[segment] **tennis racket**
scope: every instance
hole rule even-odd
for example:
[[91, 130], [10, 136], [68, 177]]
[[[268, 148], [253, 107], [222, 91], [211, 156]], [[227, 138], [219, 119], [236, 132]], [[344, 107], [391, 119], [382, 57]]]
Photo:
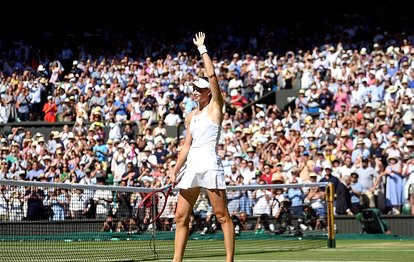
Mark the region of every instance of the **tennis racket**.
[[139, 220], [142, 224], [147, 225], [154, 223], [162, 214], [167, 206], [168, 198], [171, 194], [173, 188], [173, 184], [176, 185], [183, 175], [185, 171], [186, 165], [181, 168], [181, 169], [174, 183], [170, 183], [163, 188], [149, 193], [143, 198], [138, 207], [138, 213], [137, 215]]

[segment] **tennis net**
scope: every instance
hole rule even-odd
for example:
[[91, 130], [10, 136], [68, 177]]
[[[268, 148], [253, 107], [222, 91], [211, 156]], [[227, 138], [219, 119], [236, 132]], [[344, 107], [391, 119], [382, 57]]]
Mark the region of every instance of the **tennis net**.
[[[142, 224], [137, 214], [140, 200], [148, 193], [154, 190], [149, 188], [46, 183], [39, 182], [0, 180], [0, 261], [136, 261], [172, 258], [174, 247], [174, 222], [175, 196], [171, 196], [163, 213], [156, 223], [149, 225]], [[331, 233], [333, 220], [327, 219], [327, 210], [325, 193], [326, 182], [312, 184], [278, 185], [229, 186], [227, 191], [229, 211], [236, 226], [236, 254], [258, 253], [270, 251], [287, 251], [326, 247], [333, 237]], [[205, 192], [202, 192], [195, 206], [190, 226], [190, 236], [185, 255], [187, 258], [224, 255], [223, 235], [211, 209]], [[308, 199], [318, 191], [321, 198]]]

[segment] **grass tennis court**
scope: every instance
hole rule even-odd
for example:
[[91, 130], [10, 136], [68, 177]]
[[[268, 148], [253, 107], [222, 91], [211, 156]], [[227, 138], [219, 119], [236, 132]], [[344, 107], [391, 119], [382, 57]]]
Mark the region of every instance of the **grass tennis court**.
[[[250, 262], [271, 261], [300, 261], [305, 262], [328, 261], [410, 261], [414, 261], [414, 240], [401, 240], [397, 239], [393, 240], [385, 240], [366, 239], [362, 240], [337, 240], [337, 247], [332, 249], [326, 248], [313, 249], [300, 251], [278, 252], [272, 252], [253, 254], [237, 255], [235, 260], [238, 261]], [[209, 257], [197, 259], [189, 259], [185, 261], [196, 261], [200, 262], [205, 261], [225, 261], [224, 255], [219, 257]], [[167, 260], [159, 260], [162, 261], [169, 261]]]
[[[240, 254], [236, 255], [236, 261], [302, 261], [306, 262], [321, 261], [413, 261], [414, 255], [414, 239], [375, 239], [347, 240], [338, 239], [336, 248], [331, 249], [325, 247], [306, 250], [286, 251], [268, 252], [268, 251], [250, 254]], [[135, 261], [131, 254], [135, 252], [140, 253], [141, 247], [136, 245], [149, 245], [150, 241], [143, 242], [131, 241], [118, 241], [94, 241], [85, 246], [84, 243], [67, 243], [67, 249], [60, 243], [55, 247], [53, 242], [47, 242], [42, 246], [37, 247], [43, 251], [40, 253], [38, 249], [35, 253], [29, 243], [21, 242], [14, 242], [10, 247], [14, 254], [12, 260], [2, 257], [2, 261]], [[199, 244], [196, 246], [189, 245], [187, 251], [194, 255], [191, 257], [184, 260], [186, 261], [225, 261], [225, 256], [203, 256], [203, 252], [213, 251], [213, 249], [208, 248], [204, 249]], [[173, 241], [165, 241], [163, 244], [163, 249], [158, 249], [160, 257], [164, 257], [165, 253], [171, 255], [173, 248]], [[223, 245], [221, 241], [217, 240], [207, 240], [205, 247], [215, 247], [215, 252], [223, 252]], [[249, 248], [249, 241], [237, 241], [237, 249]], [[277, 247], [282, 242], [274, 241], [267, 241], [262, 243], [264, 244]], [[151, 259], [151, 256], [146, 257], [141, 253], [137, 256], [141, 259]], [[170, 261], [170, 259], [161, 259], [157, 261]], [[199, 251], [200, 256], [193, 256]]]
[[[155, 240], [148, 234], [128, 235], [121, 233], [103, 233], [51, 235], [25, 236], [13, 236], [0, 238], [0, 261], [131, 261], [152, 260], [156, 258], [169, 260], [173, 257], [174, 237], [174, 232], [158, 232]], [[277, 235], [268, 233], [258, 234], [245, 232], [236, 238], [236, 254], [255, 254], [267, 252], [299, 250], [319, 248], [325, 246], [327, 242], [326, 236], [320, 233], [299, 236], [289, 235]], [[186, 251], [186, 259], [202, 258], [214, 256], [225, 255], [222, 232], [203, 236], [195, 233], [190, 238]]]

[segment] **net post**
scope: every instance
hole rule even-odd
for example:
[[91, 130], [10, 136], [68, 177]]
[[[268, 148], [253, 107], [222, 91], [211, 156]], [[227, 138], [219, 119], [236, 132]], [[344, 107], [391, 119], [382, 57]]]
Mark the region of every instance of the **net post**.
[[326, 194], [327, 204], [327, 216], [328, 242], [328, 248], [336, 248], [335, 232], [334, 225], [334, 188], [332, 183], [328, 183], [326, 190], [327, 196]]

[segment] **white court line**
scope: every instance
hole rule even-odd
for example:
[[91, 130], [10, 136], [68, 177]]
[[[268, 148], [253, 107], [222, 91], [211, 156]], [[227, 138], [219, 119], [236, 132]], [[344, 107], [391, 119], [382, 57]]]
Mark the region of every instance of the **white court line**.
[[414, 252], [414, 250], [412, 249], [386, 249], [380, 248], [382, 249], [366, 248], [360, 248], [356, 247], [351, 249], [347, 248], [338, 248], [320, 249], [316, 249], [304, 250], [304, 252], [325, 252], [323, 251], [330, 252], [342, 252], [342, 251], [346, 252], [363, 251], [382, 252]]
[[[235, 259], [236, 262], [269, 262], [273, 261], [278, 262], [293, 262], [297, 261], [306, 262], [321, 262], [321, 260], [306, 260], [300, 259], [294, 260], [296, 259], [288, 260], [262, 260], [264, 259], [257, 260], [259, 259], [251, 260]], [[185, 259], [186, 262], [210, 262], [215, 260], [209, 260], [191, 259]], [[355, 261], [347, 260], [347, 262], [362, 262], [360, 261], [369, 262], [379, 262], [376, 260], [359, 260]], [[323, 260], [323, 262], [338, 262], [338, 260]], [[172, 260], [158, 260], [156, 261], [165, 262], [170, 261]], [[385, 261], [380, 261], [383, 262], [387, 262]]]

